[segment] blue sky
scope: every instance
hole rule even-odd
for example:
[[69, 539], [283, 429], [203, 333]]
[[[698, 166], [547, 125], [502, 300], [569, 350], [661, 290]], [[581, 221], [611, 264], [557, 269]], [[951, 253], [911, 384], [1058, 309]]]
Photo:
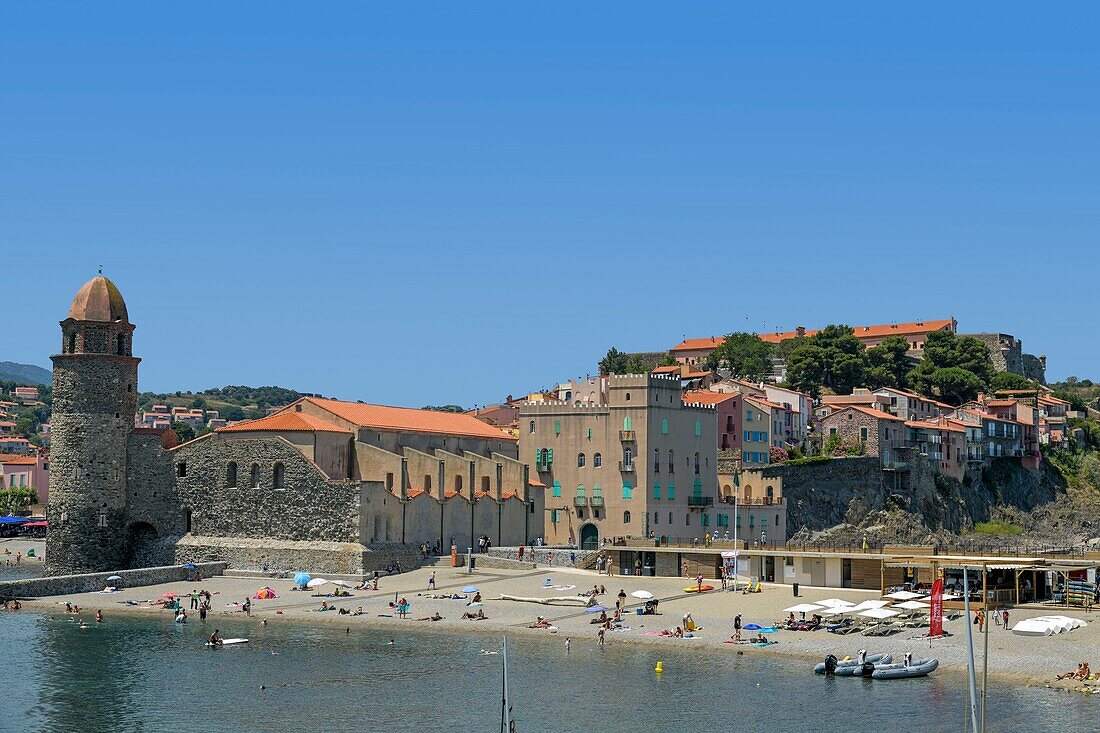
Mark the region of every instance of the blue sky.
[[47, 365], [72, 293], [102, 264], [128, 300], [144, 390], [198, 389], [227, 384], [276, 384], [344, 398], [396, 404], [485, 403], [589, 372], [607, 348], [658, 351], [689, 335], [956, 317], [962, 331], [1001, 330], [1023, 338], [1026, 351], [1049, 354], [1049, 376], [1099, 376], [1100, 340], [1095, 339], [1100, 150], [1100, 47], [1095, 42], [1097, 7], [999, 3], [887, 8], [883, 4], [786, 3], [771, 9], [724, 2], [680, 7], [638, 2], [616, 4], [459, 3], [282, 5], [266, 3], [67, 5], [4, 3], [0, 35], [0, 248], [7, 285], [5, 359]]

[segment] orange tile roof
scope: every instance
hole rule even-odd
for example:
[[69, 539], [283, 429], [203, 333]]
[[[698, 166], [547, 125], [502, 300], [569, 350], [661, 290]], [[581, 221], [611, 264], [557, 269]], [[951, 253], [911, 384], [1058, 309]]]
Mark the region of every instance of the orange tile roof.
[[423, 489], [409, 489], [407, 492], [407, 496], [410, 498], [414, 498], [422, 494], [429, 493]]
[[262, 432], [266, 431], [277, 432], [330, 432], [352, 434], [351, 430], [300, 412], [285, 412], [274, 414], [261, 418], [218, 428], [215, 432]]
[[1007, 407], [1012, 406], [1017, 404], [1017, 400], [1011, 399], [996, 399], [994, 400], [989, 400], [984, 404], [988, 407]]
[[945, 430], [953, 432], [965, 432], [965, 427], [955, 424], [951, 424], [950, 420], [943, 423], [935, 421], [906, 421], [906, 426], [925, 428], [937, 430]]
[[537, 487], [546, 488], [545, 484], [537, 480], [532, 479], [528, 481], [528, 485], [533, 487]]
[[879, 419], [883, 419], [904, 422], [901, 418], [886, 412], [858, 405], [848, 405], [827, 417], [831, 418], [848, 410], [854, 410]]
[[790, 409], [780, 404], [774, 403], [762, 398], [754, 396], [746, 396], [746, 400], [750, 401], [756, 404], [765, 406], [774, 409], [782, 410], [786, 411]]
[[735, 399], [739, 396], [739, 393], [721, 393], [706, 391], [690, 391], [683, 394], [682, 399], [683, 403], [690, 404], [718, 405], [728, 400]]
[[652, 370], [652, 373], [678, 373], [680, 370], [680, 365], [673, 365], [669, 366], [664, 366], [658, 367]]
[[700, 338], [686, 339], [676, 346], [672, 347], [671, 351], [685, 351], [711, 349], [717, 348], [725, 338], [719, 337], [710, 337], [708, 338]]
[[34, 465], [38, 462], [36, 456], [32, 456], [9, 454], [0, 454], [0, 464], [9, 465]]
[[388, 431], [400, 431], [476, 437], [488, 439], [514, 441], [518, 439], [470, 415], [408, 408], [377, 405], [320, 398], [307, 397], [300, 400], [317, 406], [340, 418], [358, 426]]

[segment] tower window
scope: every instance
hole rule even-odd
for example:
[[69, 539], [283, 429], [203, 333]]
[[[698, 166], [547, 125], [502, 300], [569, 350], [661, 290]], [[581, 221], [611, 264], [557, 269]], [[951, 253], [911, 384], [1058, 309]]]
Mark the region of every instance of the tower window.
[[424, 484], [423, 489], [426, 491], [430, 491], [432, 488], [432, 478], [430, 474], [424, 474]]
[[192, 513], [191, 509], [185, 509], [185, 531], [189, 533], [192, 531]]
[[118, 334], [116, 341], [116, 351], [117, 355], [126, 355], [126, 336], [123, 334]]
[[76, 333], [69, 333], [67, 341], [67, 353], [75, 353], [76, 349]]
[[252, 463], [250, 471], [250, 488], [260, 488], [260, 469], [258, 464]]
[[237, 464], [234, 462], [229, 462], [227, 466], [226, 477], [226, 486], [230, 488], [235, 488], [237, 485]]
[[490, 492], [491, 485], [489, 476], [482, 476], [482, 491], [486, 493]]
[[454, 482], [454, 490], [461, 492], [463, 489], [463, 478], [461, 474], [456, 474]]
[[177, 463], [177, 477], [187, 477], [187, 465], [185, 461], [181, 461]]
[[285, 465], [281, 462], [276, 462], [274, 466], [273, 475], [273, 488], [278, 489], [285, 489]]

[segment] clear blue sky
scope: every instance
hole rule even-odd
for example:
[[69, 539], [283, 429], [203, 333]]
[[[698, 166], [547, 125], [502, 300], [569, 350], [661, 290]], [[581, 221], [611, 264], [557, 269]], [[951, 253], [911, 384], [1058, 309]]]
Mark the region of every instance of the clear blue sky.
[[70, 297], [101, 263], [122, 289], [136, 324], [143, 390], [197, 389], [228, 384], [276, 384], [340, 397], [395, 404], [485, 403], [592, 371], [606, 348], [659, 351], [692, 334], [957, 317], [962, 331], [999, 330], [1016, 334], [1030, 352], [1050, 355], [1050, 377], [1100, 376], [1096, 338], [1100, 145], [1100, 53], [1097, 5], [973, 4], [846, 4], [843, 11], [815, 2], [763, 9], [744, 3], [652, 4], [635, 1], [621, 4], [335, 3], [297, 7], [269, 3], [4, 5], [0, 45], [0, 242], [6, 293], [3, 359], [48, 365]]

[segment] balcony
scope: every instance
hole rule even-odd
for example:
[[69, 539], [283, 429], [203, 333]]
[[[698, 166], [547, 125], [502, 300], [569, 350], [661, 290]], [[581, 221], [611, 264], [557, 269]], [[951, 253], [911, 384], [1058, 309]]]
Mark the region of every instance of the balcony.
[[549, 472], [551, 470], [552, 462], [544, 462], [540, 461], [535, 463], [536, 471], [541, 473], [545, 472]]
[[631, 430], [619, 430], [619, 437], [620, 441], [625, 442], [632, 442], [636, 441], [635, 431]]
[[619, 471], [627, 473], [635, 473], [635, 467], [633, 463], [626, 463], [623, 461], [619, 461]]
[[910, 466], [908, 462], [890, 461], [885, 461], [883, 464], [883, 471], [909, 472]]
[[604, 501], [602, 496], [594, 496], [589, 499], [589, 505], [595, 508], [604, 507]]
[[706, 496], [688, 496], [688, 503], [689, 507], [708, 507], [714, 505], [714, 497]]
[[588, 498], [584, 496], [575, 496], [573, 502], [574, 506], [579, 507], [584, 507], [588, 505]]

